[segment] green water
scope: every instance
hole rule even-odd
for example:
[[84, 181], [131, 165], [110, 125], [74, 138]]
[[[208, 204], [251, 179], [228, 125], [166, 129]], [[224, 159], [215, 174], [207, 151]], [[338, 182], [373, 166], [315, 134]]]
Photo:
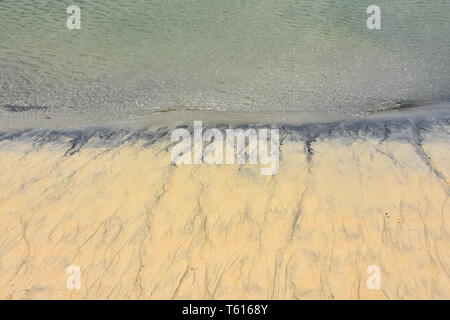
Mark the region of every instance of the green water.
[[[123, 1], [103, 0], [75, 1], [39, 0], [0, 0], [0, 105], [45, 106], [54, 112], [96, 114], [125, 114], [137, 111], [189, 108], [234, 111], [264, 112], [293, 111], [301, 113], [308, 120], [350, 117], [402, 99], [436, 99], [450, 95], [450, 0], [381, 0], [373, 1], [351, 0], [239, 0], [135, 0]], [[366, 26], [366, 9], [371, 3], [381, 7], [381, 30], [369, 30]], [[66, 29], [67, 8], [71, 3], [81, 7], [81, 30]]]

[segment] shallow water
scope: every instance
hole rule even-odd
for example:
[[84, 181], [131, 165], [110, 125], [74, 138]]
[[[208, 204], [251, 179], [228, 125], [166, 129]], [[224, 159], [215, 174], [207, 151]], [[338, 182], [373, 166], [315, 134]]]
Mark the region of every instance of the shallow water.
[[2, 0], [0, 7], [0, 117], [14, 119], [22, 117], [40, 118], [69, 114], [82, 115], [86, 118], [124, 118], [131, 114], [162, 110], [202, 109], [239, 112], [294, 112], [304, 121], [330, 121], [354, 118], [390, 106], [403, 99], [442, 100], [449, 96], [450, 90], [450, 1], [388, 0], [376, 1], [382, 11], [382, 30], [369, 30], [366, 25], [368, 3], [364, 1], [296, 0], [203, 1], [197, 0], [131, 1], [75, 1], [81, 8], [81, 30], [68, 30], [65, 26], [68, 15], [65, 8], [73, 2], [48, 0], [28, 1]]

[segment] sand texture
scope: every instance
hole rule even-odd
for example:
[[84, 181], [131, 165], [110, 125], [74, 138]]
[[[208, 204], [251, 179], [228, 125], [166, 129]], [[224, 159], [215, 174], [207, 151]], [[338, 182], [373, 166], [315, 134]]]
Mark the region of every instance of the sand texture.
[[[273, 176], [260, 176], [258, 165], [171, 165], [168, 136], [143, 131], [133, 138], [132, 130], [101, 130], [87, 136], [82, 133], [40, 132], [1, 133], [0, 145], [0, 298], [7, 299], [369, 299], [450, 299], [450, 205], [449, 200], [450, 154], [449, 126], [430, 127], [415, 133], [416, 127], [388, 129], [379, 134], [331, 132], [307, 137], [293, 129], [284, 133], [279, 172]], [[71, 265], [79, 266], [81, 273], [81, 289], [67, 289], [67, 268]], [[381, 288], [369, 290], [367, 267], [379, 266], [381, 273]]]

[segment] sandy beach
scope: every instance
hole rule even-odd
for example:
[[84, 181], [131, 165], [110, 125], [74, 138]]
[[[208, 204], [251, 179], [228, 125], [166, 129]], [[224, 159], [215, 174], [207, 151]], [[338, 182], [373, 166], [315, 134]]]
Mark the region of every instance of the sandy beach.
[[[449, 195], [450, 157], [448, 120], [433, 124], [394, 121], [389, 123], [284, 128], [279, 172], [272, 176], [259, 175], [259, 165], [171, 165], [167, 129], [100, 129], [32, 131], [23, 130], [3, 132], [0, 139], [0, 275], [0, 298], [5, 299], [384, 299], [450, 299], [450, 244]], [[81, 272], [80, 290], [67, 289], [67, 267], [77, 265]], [[381, 269], [381, 288], [371, 291], [367, 286], [368, 268], [374, 265]], [[309, 141], [305, 138], [306, 132], [317, 132], [316, 139]]]

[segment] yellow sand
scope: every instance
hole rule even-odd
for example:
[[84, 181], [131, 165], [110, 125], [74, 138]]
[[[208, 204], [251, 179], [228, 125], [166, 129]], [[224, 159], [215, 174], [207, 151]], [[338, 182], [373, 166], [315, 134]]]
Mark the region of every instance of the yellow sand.
[[[450, 150], [448, 141], [437, 138], [423, 143], [423, 150], [431, 158], [427, 164], [412, 145], [406, 142], [365, 140], [350, 142], [344, 138], [315, 142], [313, 159], [308, 163], [302, 143], [284, 142], [279, 172], [273, 177], [259, 175], [259, 166], [208, 165], [170, 166], [170, 153], [162, 149], [168, 142], [162, 141], [146, 148], [139, 144], [100, 148], [88, 145], [72, 156], [65, 156], [68, 145], [48, 144], [38, 150], [29, 143], [0, 142], [0, 299], [92, 299], [115, 298], [162, 299], [407, 299], [415, 298], [450, 299], [450, 206], [449, 202]], [[68, 265], [80, 266], [81, 272], [81, 290], [71, 290], [66, 287]], [[381, 289], [369, 290], [366, 283], [368, 277], [367, 268], [373, 264], [381, 268]]]

